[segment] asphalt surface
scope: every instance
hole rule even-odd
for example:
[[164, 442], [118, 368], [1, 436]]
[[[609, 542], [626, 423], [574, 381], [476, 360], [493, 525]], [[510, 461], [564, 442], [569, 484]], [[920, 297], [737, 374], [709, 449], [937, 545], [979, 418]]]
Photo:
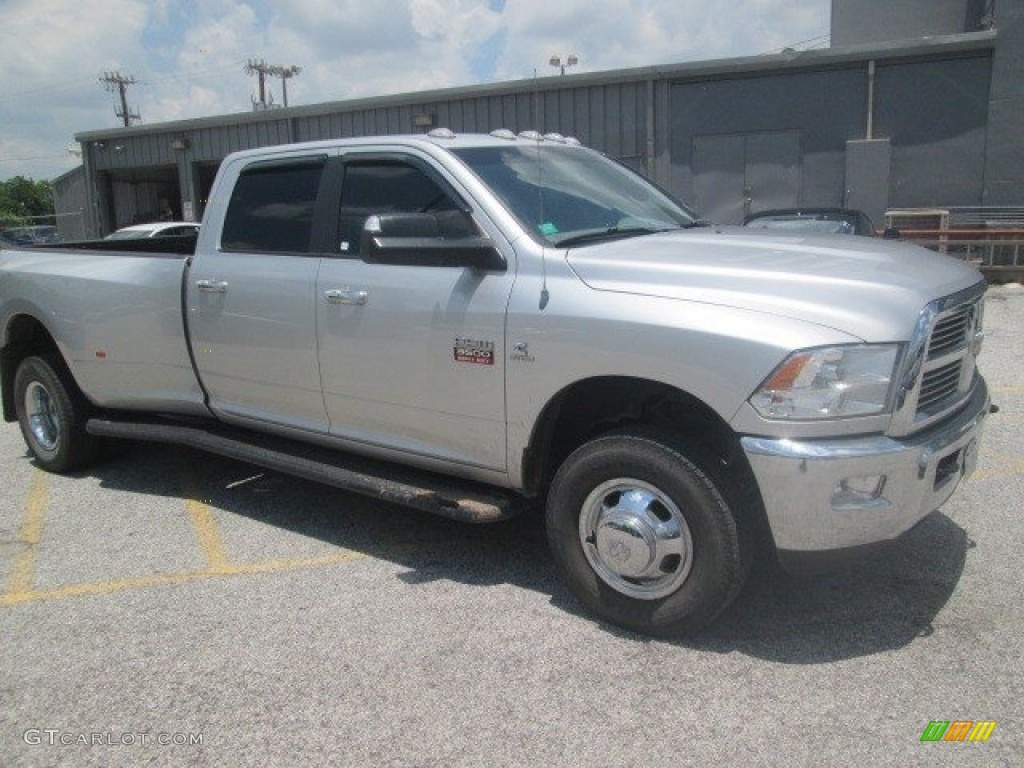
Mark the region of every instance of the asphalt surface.
[[[472, 528], [183, 449], [141, 446], [79, 475], [62, 477], [40, 472], [28, 459], [16, 425], [0, 425], [0, 766], [254, 765], [461, 766], [894, 765], [1024, 765], [1024, 623], [1021, 570], [1024, 481], [1024, 288], [1011, 286], [991, 290], [986, 319], [988, 337], [980, 365], [1002, 410], [989, 420], [977, 472], [950, 502], [907, 535], [894, 550], [828, 576], [805, 579], [760, 572], [730, 610], [704, 635], [681, 642], [654, 641], [598, 623], [583, 614], [556, 576], [537, 517]], [[923, 730], [933, 721], [996, 721], [988, 741], [921, 743]]]

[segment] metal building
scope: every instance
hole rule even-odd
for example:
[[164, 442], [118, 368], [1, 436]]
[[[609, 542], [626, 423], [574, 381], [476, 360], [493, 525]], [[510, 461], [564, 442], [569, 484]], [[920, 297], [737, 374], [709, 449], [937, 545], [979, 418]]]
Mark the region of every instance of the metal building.
[[1024, 205], [1024, 3], [1012, 0], [833, 0], [831, 49], [514, 81], [82, 133], [75, 136], [84, 149], [86, 230], [93, 237], [170, 210], [176, 218], [199, 220], [219, 162], [231, 151], [265, 145], [348, 136], [419, 132], [443, 125], [457, 132], [486, 132], [500, 127], [569, 134], [645, 173], [714, 221], [735, 223], [756, 210], [797, 205], [847, 206], [864, 209], [878, 222], [890, 207]]

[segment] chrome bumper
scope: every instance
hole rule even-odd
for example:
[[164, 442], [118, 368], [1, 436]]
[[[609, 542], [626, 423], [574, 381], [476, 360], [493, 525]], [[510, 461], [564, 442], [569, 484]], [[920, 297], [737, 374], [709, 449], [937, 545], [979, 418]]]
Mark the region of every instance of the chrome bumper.
[[955, 416], [915, 436], [897, 439], [884, 436], [819, 440], [797, 440], [745, 437], [740, 441], [759, 484], [776, 549], [784, 566], [791, 560], [798, 570], [813, 555], [829, 557], [843, 550], [853, 551], [898, 537], [944, 503], [953, 494], [961, 479], [974, 471], [984, 419], [990, 411], [990, 397], [981, 377], [967, 406]]

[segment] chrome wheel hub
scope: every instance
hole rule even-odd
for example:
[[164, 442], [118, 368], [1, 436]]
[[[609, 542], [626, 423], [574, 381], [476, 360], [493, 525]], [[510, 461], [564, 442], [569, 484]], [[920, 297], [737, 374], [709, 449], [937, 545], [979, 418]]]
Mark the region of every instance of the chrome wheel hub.
[[654, 486], [638, 480], [622, 478], [600, 484], [585, 500], [579, 520], [579, 537], [589, 564], [604, 582], [622, 594], [635, 598], [653, 600], [669, 595], [680, 587], [690, 572], [693, 556], [691, 535], [682, 512], [670, 498]]
[[43, 449], [47, 451], [53, 451], [57, 448], [60, 437], [59, 422], [50, 393], [39, 381], [33, 381], [27, 388], [25, 392], [25, 408], [29, 429], [35, 442]]

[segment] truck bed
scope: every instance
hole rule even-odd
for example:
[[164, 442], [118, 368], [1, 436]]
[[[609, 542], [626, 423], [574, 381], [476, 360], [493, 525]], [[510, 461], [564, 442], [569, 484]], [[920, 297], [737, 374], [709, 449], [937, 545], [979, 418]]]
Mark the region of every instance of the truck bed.
[[95, 404], [106, 407], [193, 413], [202, 408], [203, 398], [192, 364], [182, 308], [183, 284], [195, 246], [195, 238], [156, 238], [144, 240], [70, 242], [37, 247], [13, 247], [0, 249], [0, 320], [5, 326], [20, 316], [43, 324], [81, 387]]

